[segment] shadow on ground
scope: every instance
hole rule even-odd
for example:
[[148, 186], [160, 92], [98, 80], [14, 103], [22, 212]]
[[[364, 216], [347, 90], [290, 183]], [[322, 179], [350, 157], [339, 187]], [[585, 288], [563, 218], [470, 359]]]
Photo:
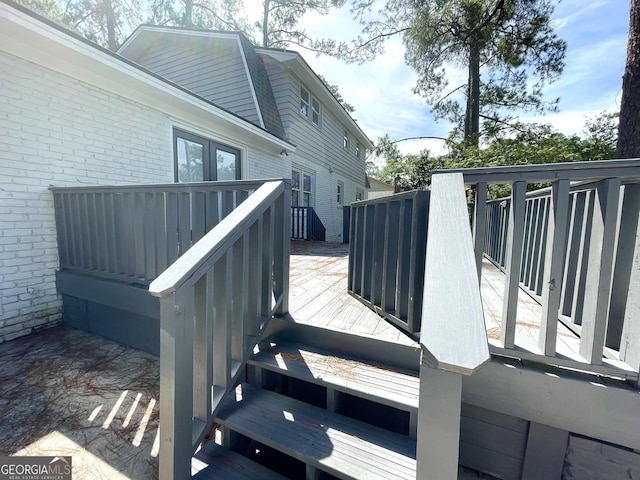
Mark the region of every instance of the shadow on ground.
[[157, 357], [78, 330], [57, 327], [5, 343], [0, 346], [0, 455], [72, 455], [74, 479], [150, 479], [157, 478], [158, 462], [157, 456], [158, 444], [157, 432], [159, 420], [159, 365]]

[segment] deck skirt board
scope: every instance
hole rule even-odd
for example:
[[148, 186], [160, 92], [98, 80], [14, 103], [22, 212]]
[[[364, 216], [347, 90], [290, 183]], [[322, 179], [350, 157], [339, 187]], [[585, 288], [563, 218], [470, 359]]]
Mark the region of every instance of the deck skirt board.
[[288, 344], [279, 344], [274, 347], [264, 349], [250, 359], [248, 363], [276, 372], [280, 372], [295, 378], [331, 388], [406, 411], [418, 411], [419, 377], [360, 362], [313, 351]]
[[405, 436], [392, 433], [275, 393], [256, 389], [242, 384], [242, 399], [238, 403], [232, 394], [225, 399], [218, 415], [218, 420], [222, 425], [267, 445], [308, 464], [342, 478], [356, 478], [387, 479], [392, 478], [415, 479], [415, 442]]

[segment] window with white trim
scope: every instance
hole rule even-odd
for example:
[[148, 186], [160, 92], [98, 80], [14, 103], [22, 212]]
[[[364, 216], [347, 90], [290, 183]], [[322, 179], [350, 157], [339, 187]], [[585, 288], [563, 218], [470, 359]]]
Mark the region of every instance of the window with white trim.
[[306, 118], [317, 126], [320, 126], [321, 106], [320, 102], [314, 97], [310, 95], [309, 91], [301, 85], [300, 88], [300, 114]]
[[337, 203], [338, 207], [343, 205], [344, 195], [344, 184], [342, 181], [338, 181], [337, 183], [336, 198]]
[[358, 160], [360, 160], [361, 147], [359, 142], [356, 143], [355, 151], [355, 155]]
[[364, 191], [361, 189], [357, 188], [356, 190], [355, 199], [356, 201], [360, 201], [364, 199]]
[[348, 150], [349, 144], [349, 134], [347, 130], [345, 129], [344, 128], [343, 137], [343, 148], [346, 150]]
[[315, 173], [294, 166], [292, 169], [292, 199], [291, 206], [313, 206], [313, 191], [315, 180]]

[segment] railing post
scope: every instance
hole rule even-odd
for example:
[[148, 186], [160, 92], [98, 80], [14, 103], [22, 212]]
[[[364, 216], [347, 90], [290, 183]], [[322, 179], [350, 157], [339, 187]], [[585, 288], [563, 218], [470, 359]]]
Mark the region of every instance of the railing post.
[[602, 180], [596, 190], [596, 199], [593, 212], [593, 220], [589, 253], [589, 262], [587, 268], [587, 281], [584, 302], [584, 309], [579, 353], [591, 364], [598, 364], [602, 363], [608, 309], [611, 291], [611, 284], [613, 269], [617, 215], [619, 200], [620, 178]]
[[634, 250], [640, 211], [640, 184], [627, 184], [624, 188], [624, 195], [620, 220], [613, 280], [606, 339], [606, 347], [620, 349], [620, 341], [625, 314], [626, 304], [629, 293], [631, 269], [634, 261]]
[[274, 270], [274, 289], [280, 300], [278, 307], [275, 313], [282, 316], [288, 312], [289, 290], [290, 250], [291, 243], [289, 233], [291, 229], [290, 221], [290, 217], [287, 213], [291, 210], [291, 198], [290, 189], [286, 188], [275, 204], [275, 247], [273, 260]]
[[526, 182], [515, 182], [512, 186], [512, 198], [509, 219], [507, 238], [506, 273], [503, 314], [502, 319], [502, 340], [504, 348], [513, 348], [515, 343], [515, 333], [521, 260], [523, 241], [526, 193]]
[[545, 355], [555, 356], [556, 346], [558, 315], [560, 306], [561, 286], [566, 247], [566, 234], [569, 203], [569, 180], [559, 180], [553, 183], [552, 192], [552, 202], [549, 208], [549, 216], [547, 232], [547, 243], [544, 273], [542, 300], [543, 309], [539, 335], [539, 347]]
[[420, 368], [420, 388], [416, 459], [417, 463], [417, 480], [453, 480], [458, 478], [458, 468], [461, 404], [462, 378], [461, 374], [433, 368], [427, 365], [422, 361]]
[[194, 323], [193, 290], [188, 288], [185, 293], [178, 291], [167, 295], [161, 298], [160, 327], [160, 388], [161, 408], [160, 423], [161, 441], [159, 455], [160, 464], [159, 468], [160, 480], [170, 480], [187, 478], [190, 474], [192, 445], [193, 373], [193, 329]]

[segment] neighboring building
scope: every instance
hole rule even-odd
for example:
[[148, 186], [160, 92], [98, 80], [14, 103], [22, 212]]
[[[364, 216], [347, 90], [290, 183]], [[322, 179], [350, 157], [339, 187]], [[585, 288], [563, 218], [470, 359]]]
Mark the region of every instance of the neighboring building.
[[382, 197], [392, 195], [395, 191], [394, 186], [382, 181], [372, 177], [368, 177], [368, 180], [370, 188], [368, 190], [367, 196], [369, 199]]
[[[373, 147], [371, 142], [300, 55], [296, 52], [254, 47], [242, 34], [235, 32], [198, 31], [167, 27], [141, 26], [125, 41], [118, 53], [198, 95], [230, 111], [296, 146], [295, 152], [285, 149], [284, 156], [273, 162], [250, 161], [242, 172], [236, 171], [236, 177], [244, 179], [282, 177], [294, 179], [292, 205], [312, 206], [325, 226], [328, 241], [342, 240], [343, 219], [342, 206], [366, 197], [365, 151]], [[231, 159], [238, 146], [213, 134], [201, 135], [192, 130], [174, 129], [174, 142], [180, 145], [190, 141], [202, 145], [213, 145], [210, 155], [215, 156], [213, 149]], [[203, 172], [205, 181], [216, 177]], [[194, 178], [179, 176], [178, 181], [188, 181]]]

